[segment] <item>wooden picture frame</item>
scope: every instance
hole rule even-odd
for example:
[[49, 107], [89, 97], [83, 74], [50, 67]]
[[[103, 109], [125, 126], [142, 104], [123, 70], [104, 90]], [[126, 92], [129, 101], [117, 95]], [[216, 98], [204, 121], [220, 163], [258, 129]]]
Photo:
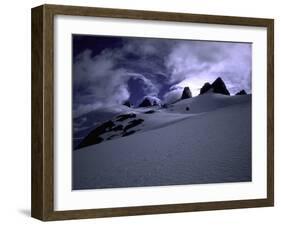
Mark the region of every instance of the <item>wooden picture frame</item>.
[[[32, 217], [45, 221], [75, 219], [90, 218], [153, 214], [228, 209], [274, 206], [274, 23], [273, 19], [269, 19], [238, 17], [191, 14], [115, 9], [70, 6], [52, 5], [43, 5], [32, 9], [32, 123], [32, 194], [31, 211]], [[161, 205], [112, 208], [86, 209], [59, 211], [54, 211], [54, 141], [53, 137], [54, 129], [54, 34], [54, 15], [86, 16], [91, 17], [120, 18], [145, 20], [199, 23], [225, 25], [233, 25], [263, 27], [267, 29], [267, 161], [267, 198], [259, 199], [207, 202], [193, 203], [184, 203]]]

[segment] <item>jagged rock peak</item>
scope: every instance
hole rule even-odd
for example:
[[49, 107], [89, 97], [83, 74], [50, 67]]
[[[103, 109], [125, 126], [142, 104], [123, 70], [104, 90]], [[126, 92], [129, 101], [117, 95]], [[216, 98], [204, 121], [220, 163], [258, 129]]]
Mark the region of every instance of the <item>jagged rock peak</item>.
[[244, 89], [240, 91], [235, 94], [236, 95], [247, 95], [246, 91]]
[[146, 96], [142, 101], [139, 106], [140, 107], [146, 107], [157, 106], [161, 106], [161, 102], [160, 99], [159, 99], [156, 97]]
[[218, 93], [226, 95], [230, 95], [229, 91], [228, 91], [224, 82], [219, 76], [212, 84], [213, 91], [214, 93]]
[[192, 94], [189, 87], [185, 87], [182, 94], [181, 99], [187, 99], [192, 97]]
[[211, 90], [212, 87], [210, 83], [207, 82], [207, 84], [206, 82], [200, 90], [200, 95], [205, 93]]
[[228, 91], [224, 82], [221, 78], [222, 77], [218, 77], [212, 84], [208, 83], [205, 83], [203, 87], [200, 90], [200, 95], [208, 92], [218, 93], [226, 95], [230, 95], [229, 91]]

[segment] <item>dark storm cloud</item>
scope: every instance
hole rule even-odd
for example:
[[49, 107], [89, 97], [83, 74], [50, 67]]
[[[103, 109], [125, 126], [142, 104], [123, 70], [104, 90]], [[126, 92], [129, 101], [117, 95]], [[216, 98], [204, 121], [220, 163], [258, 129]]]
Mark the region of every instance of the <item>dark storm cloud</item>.
[[[229, 90], [232, 94], [244, 88], [247, 92], [251, 92], [251, 64], [252, 66], [251, 57], [251, 44], [244, 43], [214, 42], [190, 41], [188, 42], [181, 42], [174, 48], [173, 48], [166, 61], [171, 74], [170, 81], [172, 82], [176, 82], [177, 84], [171, 87], [172, 94], [175, 95], [177, 90], [181, 90], [184, 86], [190, 86], [193, 94], [197, 95], [204, 82], [213, 82], [219, 75], [224, 80]], [[169, 96], [168, 92], [167, 96]]]
[[[75, 57], [73, 70], [74, 108], [74, 116], [80, 115], [89, 111], [100, 107], [122, 103], [130, 97], [128, 82], [131, 79], [141, 81], [143, 90], [146, 95], [157, 96], [159, 92], [160, 87], [156, 79], [153, 79], [154, 75], [150, 73], [154, 71], [160, 72], [163, 69], [157, 68], [156, 64], [151, 65], [151, 60], [149, 60], [148, 48], [143, 50], [137, 59], [131, 59], [129, 54], [134, 54], [138, 47], [137, 45], [131, 49], [127, 49], [128, 45], [123, 45], [127, 48], [111, 49], [106, 49], [96, 56], [92, 56], [92, 50], [86, 50]], [[154, 70], [150, 68], [154, 66]]]
[[[107, 39], [106, 44], [103, 48], [100, 40], [99, 52], [92, 49], [85, 49], [74, 57], [73, 75], [74, 101], [74, 115], [80, 115], [84, 113], [97, 108], [121, 103], [126, 100], [134, 97], [133, 103], [145, 95], [155, 96], [170, 101], [178, 97], [185, 86], [189, 86], [194, 94], [198, 94], [199, 90], [205, 82], [211, 82], [221, 75], [231, 93], [244, 89], [248, 92], [251, 92], [251, 45], [244, 43], [210, 42], [206, 41], [190, 41], [136, 38], [116, 38], [112, 47]], [[137, 83], [141, 92], [135, 89], [133, 94], [128, 84]]]

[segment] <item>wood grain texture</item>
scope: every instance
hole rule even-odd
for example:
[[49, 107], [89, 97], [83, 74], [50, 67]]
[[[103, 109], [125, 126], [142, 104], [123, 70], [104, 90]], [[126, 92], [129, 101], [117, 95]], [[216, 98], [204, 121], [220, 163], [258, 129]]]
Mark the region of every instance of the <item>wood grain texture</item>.
[[55, 14], [64, 15], [89, 16], [98, 17], [123, 18], [133, 19], [152, 20], [164, 21], [187, 22], [205, 23], [220, 24], [232, 25], [253, 26], [258, 26], [265, 27], [271, 19], [258, 18], [242, 17], [222, 16], [218, 16], [199, 14], [177, 13], [164, 12], [152, 11], [130, 10], [122, 9], [100, 8], [90, 7], [70, 6], [60, 5], [45, 5], [46, 8], [51, 11]]
[[32, 200], [31, 215], [37, 219], [46, 220], [50, 214], [54, 210], [53, 201], [53, 147], [53, 128], [54, 124], [53, 117], [53, 97], [54, 93], [53, 78], [53, 15], [47, 11], [45, 6], [40, 6], [32, 9]]
[[32, 55], [32, 90], [31, 94], [32, 98], [32, 110], [31, 108], [32, 116], [32, 126], [31, 124], [32, 132], [32, 141], [31, 170], [32, 174], [31, 181], [31, 216], [43, 220], [44, 196], [43, 169], [44, 156], [43, 155], [43, 87], [43, 5], [32, 10], [32, 43], [31, 47]]
[[270, 201], [273, 206], [274, 204], [274, 20], [270, 20], [267, 25], [267, 197]]
[[49, 215], [46, 220], [50, 221], [55, 220], [62, 220], [94, 218], [110, 217], [127, 216], [145, 215], [152, 214], [158, 214], [173, 213], [197, 211], [206, 211], [227, 209], [248, 208], [259, 207], [272, 206], [268, 199], [257, 199], [255, 200], [229, 201], [216, 202], [194, 203], [173, 204], [165, 205], [146, 206], [130, 207], [115, 208], [93, 209], [78, 210], [62, 211], [55, 211]]
[[[43, 221], [106, 217], [151, 214], [172, 213], [179, 212], [212, 210], [242, 208], [273, 206], [274, 202], [274, 21], [270, 19], [204, 15], [130, 10], [68, 6], [52, 5], [44, 5], [32, 9], [32, 117], [32, 212], [32, 216]], [[53, 60], [54, 48], [54, 15], [71, 15], [135, 19], [165, 21], [189, 22], [232, 25], [267, 27], [267, 45], [268, 49], [267, 54], [267, 199], [261, 199], [231, 201], [196, 203], [188, 203], [164, 205], [114, 208], [61, 211], [54, 211], [54, 142], [53, 138], [54, 132], [54, 118], [53, 114], [54, 108], [54, 64]]]

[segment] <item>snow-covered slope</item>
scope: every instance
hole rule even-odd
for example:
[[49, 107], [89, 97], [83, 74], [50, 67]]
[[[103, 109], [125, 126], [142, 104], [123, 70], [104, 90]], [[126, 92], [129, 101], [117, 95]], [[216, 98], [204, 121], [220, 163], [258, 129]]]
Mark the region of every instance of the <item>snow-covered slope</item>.
[[[165, 108], [157, 107], [131, 109], [130, 113], [136, 114], [134, 118], [130, 118], [117, 122], [126, 127], [133, 120], [144, 120], [125, 132], [136, 131], [128, 136], [123, 136], [119, 133], [114, 139], [106, 140], [114, 131], [102, 134], [104, 142], [84, 147], [73, 152], [73, 189], [108, 188], [121, 187], [170, 185], [183, 184], [251, 181], [251, 95], [231, 96], [210, 93], [179, 101]], [[119, 119], [115, 115], [114, 122]]]

